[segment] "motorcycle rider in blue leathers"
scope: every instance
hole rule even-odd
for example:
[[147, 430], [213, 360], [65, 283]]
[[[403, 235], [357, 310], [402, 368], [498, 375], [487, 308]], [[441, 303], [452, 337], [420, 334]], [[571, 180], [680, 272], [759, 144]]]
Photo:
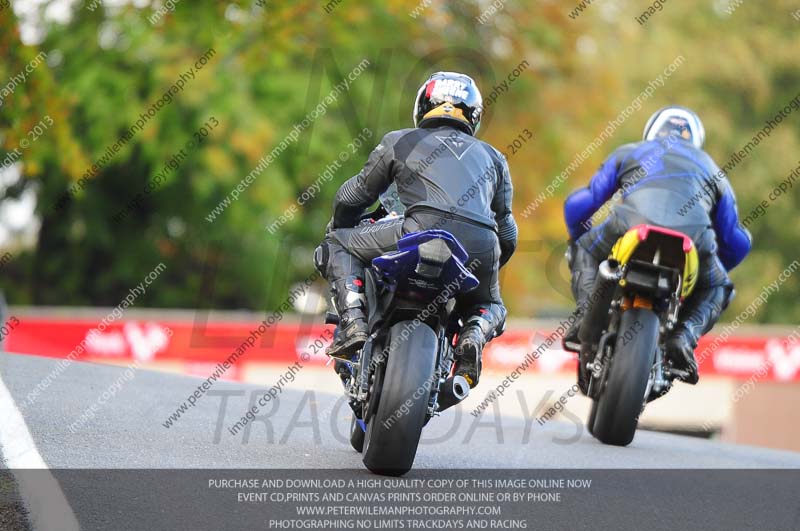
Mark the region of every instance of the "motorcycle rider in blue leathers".
[[[685, 302], [679, 314], [679, 324], [666, 339], [666, 354], [676, 368], [687, 374], [682, 380], [694, 385], [699, 379], [694, 350], [700, 337], [710, 331], [733, 296], [733, 285], [727, 273], [741, 262], [751, 249], [751, 235], [739, 222], [735, 196], [726, 175], [703, 150], [705, 132], [699, 117], [691, 110], [678, 106], [670, 106], [657, 111], [644, 128], [643, 141], [621, 146], [608, 157], [586, 187], [574, 191], [565, 201], [564, 214], [570, 238], [568, 260], [572, 275], [572, 291], [579, 309], [586, 307], [597, 275], [599, 263], [608, 257], [614, 243], [632, 227], [639, 224], [650, 224], [684, 232], [693, 239], [699, 255], [699, 277], [695, 291]], [[613, 207], [604, 222], [592, 228], [591, 218], [618, 190], [622, 200]], [[578, 343], [579, 320], [564, 336], [565, 347]], [[580, 359], [579, 382], [584, 390], [587, 382], [585, 365], [592, 360]], [[588, 355], [588, 349], [582, 349], [582, 358]]]

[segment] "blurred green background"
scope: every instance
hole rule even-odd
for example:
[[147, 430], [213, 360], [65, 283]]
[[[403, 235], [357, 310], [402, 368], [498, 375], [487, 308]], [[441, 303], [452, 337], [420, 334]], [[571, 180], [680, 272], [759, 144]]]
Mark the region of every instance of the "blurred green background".
[[[379, 2], [243, 1], [28, 1], [0, 10], [0, 89], [42, 51], [48, 56], [0, 105], [0, 159], [13, 151], [47, 115], [53, 122], [3, 174], [2, 247], [14, 257], [0, 268], [0, 286], [12, 304], [112, 306], [161, 261], [168, 268], [137, 306], [273, 309], [284, 299], [290, 285], [312, 273], [311, 252], [322, 237], [337, 186], [357, 171], [374, 144], [389, 130], [411, 126], [411, 111], [417, 88], [432, 70], [458, 70], [474, 75], [486, 98], [524, 60], [529, 66], [487, 109], [480, 137], [507, 153], [516, 188], [515, 205], [523, 243], [503, 275], [503, 293], [513, 318], [562, 315], [572, 308], [562, 255], [566, 234], [561, 209], [568, 191], [585, 184], [606, 155], [619, 144], [638, 140], [648, 115], [668, 102], [692, 106], [705, 120], [708, 150], [721, 166], [800, 91], [800, 16], [791, 16], [798, 6], [790, 0], [746, 1], [731, 13], [728, 1], [668, 2], [643, 25], [634, 20], [648, 7], [646, 1], [598, 0], [572, 18], [577, 1], [495, 2], [496, 12], [477, 20], [491, 4], [483, 1], [446, 2], [423, 0]], [[732, 318], [799, 255], [797, 186], [749, 226], [756, 242], [751, 256], [732, 274], [739, 294], [725, 318]], [[797, 166], [800, 155], [800, 112], [793, 114], [730, 175], [743, 217]], [[205, 216], [364, 58], [370, 63], [365, 72], [212, 223]], [[519, 215], [549, 183], [679, 55], [686, 59], [668, 80], [527, 219]], [[56, 207], [67, 190], [210, 48], [214, 57], [70, 200]], [[267, 229], [366, 126], [374, 135], [296, 216], [272, 236]], [[198, 147], [122, 220], [115, 218], [212, 116], [219, 124]], [[790, 278], [753, 320], [780, 323], [800, 322], [800, 283]], [[527, 127], [535, 136], [512, 155], [508, 145]], [[34, 214], [26, 220], [23, 205]]]

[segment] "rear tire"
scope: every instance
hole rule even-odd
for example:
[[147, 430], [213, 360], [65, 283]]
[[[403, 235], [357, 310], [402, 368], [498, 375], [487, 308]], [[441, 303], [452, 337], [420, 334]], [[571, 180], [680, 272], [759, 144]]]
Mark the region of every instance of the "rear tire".
[[364, 452], [363, 451], [365, 435], [365, 431], [361, 427], [357, 419], [354, 414], [351, 419], [350, 434], [350, 442], [353, 449], [360, 453]]
[[[591, 430], [596, 438], [606, 444], [626, 446], [633, 440], [636, 430], [639, 416], [643, 410], [648, 380], [654, 361], [659, 335], [659, 319], [651, 309], [634, 308], [623, 313], [618, 331], [614, 353], [605, 387], [597, 400], [594, 424]], [[629, 334], [626, 340], [626, 331], [634, 331], [633, 335]]]
[[594, 424], [596, 420], [597, 413], [598, 401], [592, 398], [592, 403], [589, 415], [587, 422], [587, 428], [590, 434], [594, 435]]
[[[370, 471], [381, 475], [400, 476], [409, 471], [412, 467], [425, 421], [435, 369], [435, 364], [438, 345], [437, 337], [431, 328], [423, 324], [414, 326], [411, 321], [396, 323], [388, 334], [387, 344], [391, 345], [395, 337], [398, 346], [389, 353], [379, 397], [379, 401], [376, 412], [369, 420], [363, 446], [363, 462]], [[401, 339], [400, 334], [408, 327], [412, 330], [406, 339]]]

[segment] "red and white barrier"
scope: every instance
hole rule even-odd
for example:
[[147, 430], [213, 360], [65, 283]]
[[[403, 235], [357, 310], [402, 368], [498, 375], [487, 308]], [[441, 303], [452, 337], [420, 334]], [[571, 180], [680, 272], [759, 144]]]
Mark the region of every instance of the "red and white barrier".
[[[70, 357], [80, 361], [124, 363], [128, 361], [180, 363], [185, 372], [205, 376], [209, 368], [232, 355], [261, 323], [255, 322], [210, 322], [204, 326], [196, 326], [189, 320], [124, 320], [108, 325], [103, 332], [90, 333], [98, 324], [97, 320], [26, 317], [9, 334], [6, 345], [7, 351], [59, 358]], [[731, 337], [711, 348], [715, 336], [702, 338], [697, 353], [703, 359], [700, 373], [746, 379], [758, 371], [764, 374], [762, 379], [783, 382], [800, 381], [800, 342], [789, 341], [785, 336]], [[331, 327], [286, 322], [272, 325], [240, 356], [225, 377], [238, 379], [244, 365], [250, 363], [295, 363], [323, 365], [328, 361], [323, 349], [328, 345]], [[501, 337], [494, 340], [485, 352], [484, 365], [485, 370], [511, 371], [547, 338], [552, 330], [511, 328]], [[529, 365], [528, 372], [549, 374], [575, 370], [574, 355], [562, 350], [559, 341]]]

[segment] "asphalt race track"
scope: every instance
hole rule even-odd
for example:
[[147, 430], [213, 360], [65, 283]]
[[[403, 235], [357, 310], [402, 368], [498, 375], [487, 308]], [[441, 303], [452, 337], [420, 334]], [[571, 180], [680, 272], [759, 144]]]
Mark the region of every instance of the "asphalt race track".
[[[205, 487], [211, 471], [280, 469], [329, 470], [324, 476], [372, 478], [346, 440], [350, 415], [340, 395], [324, 390], [285, 390], [245, 429], [232, 436], [228, 430], [267, 389], [258, 386], [220, 381], [167, 429], [164, 422], [204, 379], [140, 370], [101, 405], [98, 398], [120, 380], [125, 368], [76, 362], [60, 373], [32, 403], [25, 398], [54, 368], [58, 360], [2, 353], [0, 357], [0, 411], [10, 419], [0, 430], [3, 453], [0, 474], [0, 519], [3, 529], [26, 529], [18, 496], [26, 500], [35, 528], [59, 521], [58, 528], [104, 529], [111, 525], [118, 529], [190, 528], [188, 515], [210, 525], [215, 517], [232, 518], [231, 500]], [[543, 529], [604, 529], [599, 520], [620, 529], [648, 524], [650, 529], [699, 528], [696, 520], [713, 514], [720, 519], [706, 521], [703, 529], [800, 529], [800, 499], [797, 495], [800, 454], [733, 445], [642, 430], [628, 449], [601, 445], [576, 424], [553, 422], [540, 426], [534, 420], [489, 409], [480, 419], [470, 415], [468, 407], [459, 407], [432, 421], [426, 429], [413, 470], [406, 478], [434, 478], [444, 469], [478, 477], [497, 469], [535, 469], [540, 477], [576, 472], [606, 484], [559, 506], [547, 506]], [[621, 519], [623, 507], [636, 506], [631, 496], [650, 506], [647, 524]], [[170, 490], [172, 502], [160, 497], [149, 499], [156, 486], [173, 483], [182, 485]], [[53, 499], [43, 509], [30, 500], [40, 487]], [[51, 469], [47, 471], [15, 473], [17, 484], [10, 484], [7, 469]], [[585, 503], [608, 509], [607, 513], [580, 510]], [[738, 469], [722, 477], [711, 470], [693, 471], [685, 469]], [[707, 481], [701, 495], [686, 490]], [[744, 497], [749, 489], [760, 492], [758, 500]], [[719, 513], [708, 509], [720, 503], [728, 507]], [[239, 528], [240, 520], [228, 520], [230, 530]], [[263, 516], [255, 526], [267, 529]], [[114, 491], [113, 502], [100, 502]], [[18, 413], [27, 430], [19, 425]], [[122, 471], [117, 476], [106, 469]]]

